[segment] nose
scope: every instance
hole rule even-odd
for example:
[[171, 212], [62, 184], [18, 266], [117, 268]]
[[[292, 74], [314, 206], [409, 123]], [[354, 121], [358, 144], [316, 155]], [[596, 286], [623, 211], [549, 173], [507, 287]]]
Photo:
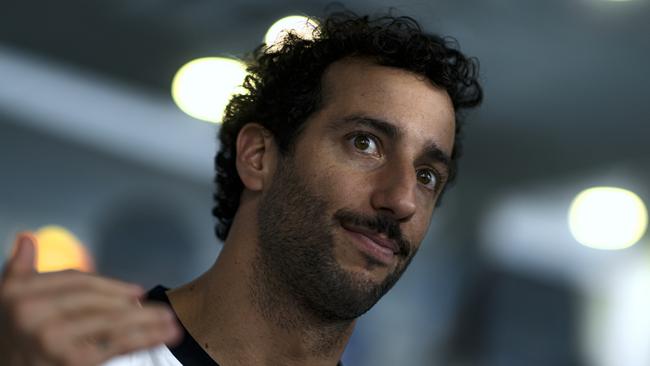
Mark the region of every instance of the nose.
[[382, 211], [389, 214], [399, 221], [408, 221], [414, 214], [416, 210], [416, 197], [417, 181], [415, 172], [412, 165], [404, 163], [397, 163], [385, 167], [376, 177], [375, 188], [371, 197], [371, 204], [375, 210]]

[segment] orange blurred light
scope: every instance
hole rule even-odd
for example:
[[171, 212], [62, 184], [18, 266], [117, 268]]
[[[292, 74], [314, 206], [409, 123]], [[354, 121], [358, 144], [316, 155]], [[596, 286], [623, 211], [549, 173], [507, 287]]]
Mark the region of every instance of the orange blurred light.
[[94, 264], [92, 258], [87, 250], [81, 242], [70, 232], [63, 227], [51, 225], [42, 228], [35, 232], [37, 243], [36, 247], [37, 251], [36, 266], [38, 272], [48, 272], [72, 269], [86, 272], [90, 272], [94, 271]]

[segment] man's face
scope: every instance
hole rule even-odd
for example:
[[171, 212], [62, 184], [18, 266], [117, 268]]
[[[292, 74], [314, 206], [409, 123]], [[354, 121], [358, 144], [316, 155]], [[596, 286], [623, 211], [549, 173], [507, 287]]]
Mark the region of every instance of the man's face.
[[427, 230], [436, 201], [445, 183], [447, 164], [454, 142], [454, 109], [446, 92], [435, 87], [425, 78], [404, 70], [376, 65], [362, 59], [345, 59], [332, 64], [323, 76], [323, 107], [309, 118], [291, 156], [280, 160], [271, 185], [260, 202], [260, 271], [275, 284], [287, 288], [296, 299], [325, 319], [350, 320], [364, 313], [397, 281], [417, 251]]

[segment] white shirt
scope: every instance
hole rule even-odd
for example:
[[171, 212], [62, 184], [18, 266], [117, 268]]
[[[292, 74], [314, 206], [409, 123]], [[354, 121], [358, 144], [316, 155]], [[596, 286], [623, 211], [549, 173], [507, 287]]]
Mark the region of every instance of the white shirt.
[[163, 345], [153, 348], [121, 356], [116, 357], [105, 363], [101, 366], [182, 366], [181, 362], [177, 359], [174, 356], [166, 346]]

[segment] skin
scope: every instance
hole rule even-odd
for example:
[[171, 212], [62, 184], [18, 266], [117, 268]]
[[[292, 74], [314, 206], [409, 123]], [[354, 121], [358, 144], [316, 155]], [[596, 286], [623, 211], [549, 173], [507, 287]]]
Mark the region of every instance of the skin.
[[[454, 141], [454, 112], [448, 94], [425, 79], [407, 71], [377, 65], [368, 60], [351, 58], [334, 62], [323, 75], [323, 102], [320, 110], [311, 116], [297, 141], [291, 163], [296, 179], [324, 203], [319, 216], [331, 224], [321, 228], [331, 242], [331, 257], [337, 271], [359, 288], [378, 286], [392, 276], [399, 276], [419, 247], [428, 227], [438, 195], [444, 184], [445, 164], [432, 156], [451, 155]], [[245, 187], [229, 235], [215, 264], [199, 278], [168, 293], [174, 311], [185, 327], [206, 351], [222, 365], [335, 365], [341, 357], [354, 327], [357, 312], [328, 317], [301, 303], [289, 292], [263, 293], [267, 279], [260, 275], [260, 233], [258, 221], [261, 205], [278, 193], [277, 182], [287, 183], [287, 176], [277, 172], [283, 161], [271, 134], [258, 124], [250, 123], [241, 130], [237, 142], [237, 169]], [[9, 366], [96, 365], [116, 355], [162, 343], [172, 344], [178, 340], [179, 330], [167, 309], [137, 303], [143, 289], [117, 281], [71, 271], [40, 275], [34, 271], [34, 238], [26, 233], [18, 237], [16, 251], [0, 280], [0, 353]], [[394, 256], [386, 263], [379, 263], [361, 249], [358, 238], [350, 234], [335, 218], [340, 209], [367, 217], [383, 217], [398, 225], [404, 252]], [[398, 137], [350, 120], [358, 116], [382, 120], [401, 132]], [[438, 186], [421, 177], [434, 173], [438, 176]], [[424, 154], [433, 143], [439, 148], [438, 154]]]
[[138, 300], [144, 293], [138, 286], [75, 271], [68, 271], [40, 274], [35, 271], [35, 237], [25, 232], [17, 237], [14, 255], [6, 265], [0, 283], [0, 353], [4, 364], [11, 366], [96, 365], [117, 355], [152, 346], [165, 342], [173, 344], [180, 338], [180, 330], [169, 309], [155, 305], [140, 305]]
[[[291, 162], [293, 167], [299, 167], [300, 180], [318, 192], [327, 204], [324, 217], [332, 217], [337, 210], [344, 209], [370, 216], [383, 214], [396, 220], [403, 235], [411, 245], [410, 254], [416, 252], [427, 230], [439, 192], [418, 180], [418, 170], [434, 169], [443, 175], [446, 170], [444, 163], [423, 154], [423, 150], [434, 142], [443, 154], [451, 155], [454, 139], [454, 111], [447, 93], [420, 77], [404, 70], [380, 66], [363, 59], [345, 59], [332, 64], [323, 77], [324, 85], [324, 106], [308, 120], [305, 129], [298, 139]], [[271, 189], [282, 158], [279, 154], [271, 134], [259, 125], [252, 123], [242, 129], [237, 142], [237, 168], [245, 187], [229, 236], [214, 266], [198, 279], [169, 293], [172, 304], [184, 325], [213, 358], [223, 365], [336, 365], [354, 328], [355, 319], [325, 319], [291, 299], [289, 294], [281, 292], [261, 311], [258, 298], [252, 290], [260, 280], [254, 270], [260, 265], [256, 258], [260, 246], [258, 215], [261, 204], [269, 194], [277, 193]], [[339, 267], [358, 283], [379, 284], [405, 264], [406, 258], [395, 257], [390, 264], [374, 265], [354, 243], [354, 239], [341, 226], [331, 228], [334, 258]], [[353, 124], [341, 127], [336, 121], [359, 115], [381, 119], [400, 129], [401, 137], [391, 138], [377, 130]], [[381, 145], [380, 154], [371, 154], [356, 148], [350, 134], [361, 131], [375, 135]], [[279, 317], [267, 316], [276, 313]]]

